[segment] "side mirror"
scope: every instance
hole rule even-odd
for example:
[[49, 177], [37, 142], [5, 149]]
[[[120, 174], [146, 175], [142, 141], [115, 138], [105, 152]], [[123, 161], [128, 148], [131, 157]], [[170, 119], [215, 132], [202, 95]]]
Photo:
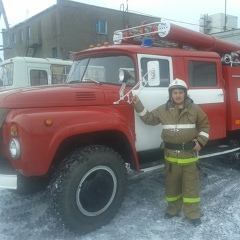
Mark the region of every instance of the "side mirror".
[[151, 86], [159, 86], [160, 84], [160, 75], [159, 62], [157, 61], [150, 61], [147, 63], [148, 71], [148, 85]]

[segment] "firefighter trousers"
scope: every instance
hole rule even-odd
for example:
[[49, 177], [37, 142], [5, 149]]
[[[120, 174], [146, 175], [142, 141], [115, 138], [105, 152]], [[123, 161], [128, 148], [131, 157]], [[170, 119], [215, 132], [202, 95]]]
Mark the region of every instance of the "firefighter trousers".
[[196, 162], [185, 165], [177, 164], [173, 164], [168, 161], [165, 161], [166, 175], [166, 187], [165, 191], [166, 197], [168, 204], [166, 212], [172, 215], [178, 215], [182, 209], [186, 218], [191, 219], [200, 218], [200, 211], [199, 207], [200, 197], [199, 198], [200, 192], [200, 183], [199, 170]]

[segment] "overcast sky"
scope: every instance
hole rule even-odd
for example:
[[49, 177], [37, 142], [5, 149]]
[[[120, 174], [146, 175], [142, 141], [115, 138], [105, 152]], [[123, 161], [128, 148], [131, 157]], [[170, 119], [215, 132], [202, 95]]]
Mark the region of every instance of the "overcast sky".
[[[80, 2], [92, 5], [100, 6], [117, 10], [120, 10], [120, 6], [124, 5], [124, 9], [126, 9], [128, 4], [128, 10], [130, 11], [167, 19], [176, 20], [175, 24], [181, 25], [181, 22], [189, 23], [189, 25], [184, 25], [184, 26], [197, 31], [199, 30], [198, 23], [199, 25], [199, 19], [201, 14], [208, 14], [210, 15], [218, 13], [225, 13], [225, 1], [226, 3], [226, 14], [238, 17], [238, 28], [240, 28], [240, 0], [166, 0], [146, 0], [148, 1], [133, 0], [75, 0], [75, 2]], [[3, 2], [9, 25], [11, 27], [33, 16], [51, 6], [56, 4], [57, 0], [2, 0]], [[0, 23], [0, 27], [1, 29], [5, 28], [5, 24], [1, 16]], [[0, 36], [0, 43], [2, 42], [2, 38]]]
[[[124, 4], [125, 10], [128, 2], [128, 10], [149, 15], [165, 18], [197, 25], [199, 24], [199, 19], [201, 14], [208, 14], [210, 15], [218, 13], [225, 13], [225, 1], [226, 3], [226, 10], [227, 14], [237, 16], [238, 18], [238, 28], [240, 28], [240, 0], [197, 0], [199, 1], [191, 0], [148, 0], [146, 1], [132, 0], [75, 0], [75, 2], [80, 2], [92, 5], [100, 6], [113, 9], [120, 10], [120, 5]], [[10, 27], [34, 15], [55, 4], [56, 4], [56, 0], [2, 0], [5, 8], [6, 13]], [[4, 22], [2, 17], [1, 20], [1, 24], [4, 28]], [[195, 28], [198, 30], [198, 27]]]

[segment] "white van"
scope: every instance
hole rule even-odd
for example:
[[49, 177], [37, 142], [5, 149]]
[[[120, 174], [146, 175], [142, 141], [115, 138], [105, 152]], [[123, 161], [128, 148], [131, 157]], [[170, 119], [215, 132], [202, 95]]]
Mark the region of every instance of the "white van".
[[64, 83], [71, 67], [72, 61], [68, 60], [64, 60], [51, 58], [43, 58], [21, 57], [15, 57], [6, 60], [0, 63], [0, 90], [24, 87], [31, 86], [46, 85], [59, 84]]

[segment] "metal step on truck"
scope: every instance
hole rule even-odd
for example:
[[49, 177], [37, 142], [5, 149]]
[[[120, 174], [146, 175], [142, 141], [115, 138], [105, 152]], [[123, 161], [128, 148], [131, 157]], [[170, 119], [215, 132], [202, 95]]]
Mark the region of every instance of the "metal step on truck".
[[113, 36], [115, 44], [83, 50], [72, 54], [70, 58], [74, 61], [65, 84], [52, 86], [41, 86], [27, 89], [23, 88], [0, 92], [0, 151], [1, 155], [0, 168], [0, 188], [13, 189], [19, 193], [24, 194], [48, 184], [50, 205], [64, 226], [80, 233], [88, 233], [108, 223], [119, 209], [124, 198], [127, 182], [127, 171], [140, 172], [163, 166], [164, 162], [161, 146], [161, 125], [153, 127], [143, 124], [131, 105], [131, 95], [139, 95], [147, 109], [151, 110], [168, 101], [168, 85], [176, 78], [185, 79], [189, 89], [188, 94], [207, 114], [210, 124], [210, 135], [208, 144], [200, 153], [200, 159], [217, 155], [230, 154], [232, 159], [239, 159], [240, 140], [240, 46], [172, 24], [167, 21], [161, 20], [156, 22], [116, 31]]

